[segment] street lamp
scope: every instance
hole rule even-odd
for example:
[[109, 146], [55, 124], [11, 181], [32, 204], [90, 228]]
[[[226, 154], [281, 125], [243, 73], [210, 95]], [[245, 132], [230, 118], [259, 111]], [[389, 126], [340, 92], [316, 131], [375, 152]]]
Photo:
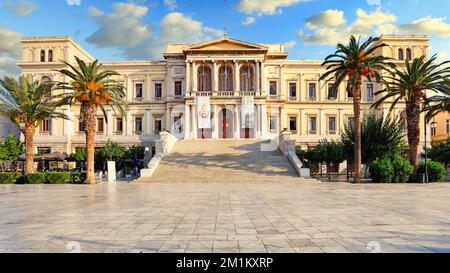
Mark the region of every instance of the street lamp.
[[423, 180], [423, 183], [428, 183], [428, 168], [427, 163], [428, 159], [427, 148], [427, 127], [428, 123], [427, 119], [427, 115], [425, 113], [424, 124], [425, 122], [424, 135], [425, 135], [424, 144], [425, 148], [424, 149], [425, 168], [425, 176]]
[[145, 165], [144, 168], [148, 168], [148, 164], [149, 164], [151, 158], [151, 154], [150, 149], [149, 147], [145, 147], [144, 157], [144, 161]]

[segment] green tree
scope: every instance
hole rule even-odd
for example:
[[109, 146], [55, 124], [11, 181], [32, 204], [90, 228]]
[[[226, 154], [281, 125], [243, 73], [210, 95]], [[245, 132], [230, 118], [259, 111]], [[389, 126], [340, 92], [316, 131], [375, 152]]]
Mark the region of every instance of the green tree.
[[337, 166], [344, 161], [345, 161], [346, 157], [345, 153], [344, 146], [342, 143], [334, 141], [335, 140], [329, 141], [325, 139], [319, 142], [318, 146], [316, 146], [316, 152], [319, 156], [315, 156], [322, 162], [325, 162], [327, 167], [327, 171], [329, 174], [331, 170], [330, 168], [332, 164], [336, 166]]
[[447, 65], [449, 61], [436, 64], [437, 55], [435, 55], [427, 61], [425, 56], [414, 59], [412, 63], [407, 59], [404, 68], [394, 68], [390, 75], [385, 77], [386, 81], [386, 88], [376, 93], [384, 96], [371, 107], [377, 107], [388, 100], [392, 99], [391, 108], [391, 112], [398, 103], [406, 102], [406, 115], [409, 152], [408, 150], [409, 159], [414, 168], [416, 175], [419, 165], [418, 152], [420, 137], [420, 112], [426, 108], [421, 106], [425, 103], [427, 91], [435, 92], [439, 94], [442, 92], [448, 92], [449, 85], [446, 79], [450, 74], [450, 69]]
[[0, 81], [0, 113], [10, 117], [12, 122], [20, 126], [21, 131], [24, 135], [26, 148], [25, 157], [25, 176], [34, 172], [34, 136], [36, 132], [36, 128], [40, 122], [46, 119], [57, 118], [67, 118], [67, 116], [56, 110], [65, 103], [52, 99], [51, 93], [54, 89], [54, 83], [45, 82], [31, 81], [25, 76], [21, 76], [18, 81], [13, 78], [4, 76]]
[[428, 155], [429, 158], [435, 161], [443, 163], [446, 167], [447, 168], [449, 167], [450, 163], [450, 139], [449, 137], [446, 141], [438, 142], [434, 142], [432, 143], [432, 147], [427, 149]]
[[75, 149], [75, 153], [70, 154], [70, 159], [75, 161], [77, 164], [77, 166], [80, 170], [81, 171], [84, 167], [86, 160], [87, 157], [86, 152], [86, 148], [84, 147], [79, 147]]
[[94, 62], [87, 64], [82, 60], [75, 56], [78, 67], [76, 67], [67, 62], [64, 63], [71, 69], [63, 69], [58, 71], [68, 77], [71, 81], [60, 83], [58, 86], [66, 91], [61, 100], [70, 105], [78, 103], [81, 103], [80, 113], [80, 117], [84, 126], [84, 130], [86, 138], [87, 164], [87, 175], [86, 182], [93, 184], [95, 183], [94, 171], [95, 161], [94, 157], [95, 153], [95, 140], [96, 128], [97, 110], [100, 109], [104, 115], [105, 121], [108, 122], [105, 108], [110, 107], [119, 111], [122, 115], [127, 106], [125, 99], [124, 86], [111, 78], [114, 76], [119, 76], [117, 72], [109, 70], [102, 70], [102, 66], [96, 59]]
[[394, 66], [394, 64], [388, 61], [391, 59], [379, 55], [375, 55], [376, 51], [387, 45], [379, 43], [380, 38], [375, 38], [371, 37], [363, 43], [358, 39], [351, 35], [348, 45], [338, 44], [335, 53], [326, 57], [322, 65], [329, 71], [322, 75], [321, 80], [333, 81], [334, 85], [328, 97], [336, 97], [338, 91], [338, 87], [348, 78], [347, 91], [353, 95], [354, 121], [355, 127], [354, 134], [354, 168], [355, 172], [354, 179], [355, 183], [361, 183], [361, 119], [360, 115], [361, 111], [361, 87], [364, 78], [371, 82], [372, 80], [381, 81], [383, 71]]
[[3, 172], [5, 165], [5, 161], [13, 161], [18, 159], [18, 157], [24, 153], [24, 144], [18, 140], [17, 140], [15, 136], [11, 134], [10, 133], [2, 143], [0, 143], [0, 158], [1, 164], [0, 166]]
[[126, 153], [126, 148], [120, 146], [116, 143], [111, 141], [112, 140], [108, 140], [105, 146], [101, 151], [102, 156], [108, 161], [117, 161], [122, 159]]
[[[389, 117], [383, 118], [382, 116], [378, 117], [370, 115], [363, 118], [361, 133], [361, 139], [362, 147], [361, 151], [362, 157], [362, 162], [368, 166], [376, 159], [387, 158], [392, 159], [402, 154], [405, 148], [404, 144], [403, 121]], [[354, 126], [345, 126], [341, 139], [344, 146], [345, 154], [347, 154], [350, 162], [354, 161], [353, 153], [352, 153], [354, 145]], [[367, 177], [367, 167], [365, 175]]]

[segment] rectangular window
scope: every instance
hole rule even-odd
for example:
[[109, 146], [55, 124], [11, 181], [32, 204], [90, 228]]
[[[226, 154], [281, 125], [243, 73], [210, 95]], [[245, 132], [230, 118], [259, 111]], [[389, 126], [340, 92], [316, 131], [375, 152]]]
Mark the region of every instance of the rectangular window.
[[450, 134], [450, 119], [446, 120], [446, 130], [447, 134]]
[[297, 84], [295, 83], [289, 83], [289, 96], [292, 98], [296, 98], [297, 96]]
[[366, 86], [366, 92], [367, 100], [369, 101], [373, 100], [374, 94], [374, 85], [372, 83], [368, 83]]
[[143, 97], [143, 83], [136, 83], [135, 86], [135, 97], [138, 99], [142, 99]]
[[309, 83], [308, 88], [308, 97], [310, 101], [315, 101], [316, 99], [316, 83]]
[[182, 96], [182, 81], [175, 81], [174, 86], [174, 95], [177, 96]]
[[97, 132], [101, 132], [100, 133], [104, 132], [104, 119], [102, 118], [97, 118]]
[[329, 134], [335, 134], [336, 132], [336, 117], [329, 117], [328, 120], [328, 128]]
[[347, 125], [349, 129], [350, 128], [354, 126], [354, 117], [348, 117], [347, 121]]
[[51, 148], [49, 147], [40, 147], [36, 148], [38, 149], [38, 155], [43, 155], [52, 153], [51, 152]]
[[83, 132], [84, 130], [84, 124], [81, 118], [78, 118], [78, 124], [77, 131], [79, 132]]
[[335, 93], [333, 92], [334, 84], [335, 83], [328, 83], [328, 95], [327, 93], [328, 99], [333, 100], [335, 100], [337, 96], [337, 92]]
[[276, 96], [277, 94], [277, 82], [275, 81], [270, 81], [269, 85], [270, 85], [269, 89], [271, 97], [272, 96]]
[[116, 132], [123, 132], [123, 119], [121, 117], [117, 117], [116, 120]]
[[51, 121], [50, 119], [46, 119], [41, 121], [40, 131], [43, 132], [50, 132], [51, 130]]
[[162, 98], [162, 83], [155, 83], [155, 98]]
[[155, 134], [159, 134], [162, 130], [162, 122], [161, 118], [157, 118], [156, 117], [154, 126]]
[[315, 117], [311, 116], [310, 118], [309, 116], [309, 123], [308, 121], [309, 125], [308, 123], [309, 129], [308, 127], [310, 134], [316, 134], [317, 128], [317, 117]]
[[297, 117], [289, 117], [289, 130], [292, 132], [290, 133], [296, 134], [297, 132]]
[[270, 118], [270, 132], [273, 133], [277, 133], [278, 129], [278, 116], [276, 115], [271, 115]]
[[143, 121], [142, 123], [143, 118], [141, 117], [135, 117], [135, 132], [142, 132], [143, 128], [142, 129]]
[[435, 122], [434, 121], [431, 125], [431, 136], [436, 136], [437, 134], [437, 123]]

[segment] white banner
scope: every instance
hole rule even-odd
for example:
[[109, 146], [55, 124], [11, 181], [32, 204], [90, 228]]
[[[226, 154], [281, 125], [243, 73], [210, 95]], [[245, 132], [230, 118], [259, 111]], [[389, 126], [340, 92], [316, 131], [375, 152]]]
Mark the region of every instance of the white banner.
[[255, 126], [255, 114], [254, 107], [255, 109], [254, 102], [254, 97], [252, 96], [242, 96], [242, 101], [241, 122], [241, 127], [244, 128], [254, 128]]
[[210, 101], [210, 97], [205, 96], [203, 97], [197, 97], [197, 121], [198, 121], [197, 125], [199, 129], [210, 129], [211, 127], [211, 113], [210, 108], [211, 110]]

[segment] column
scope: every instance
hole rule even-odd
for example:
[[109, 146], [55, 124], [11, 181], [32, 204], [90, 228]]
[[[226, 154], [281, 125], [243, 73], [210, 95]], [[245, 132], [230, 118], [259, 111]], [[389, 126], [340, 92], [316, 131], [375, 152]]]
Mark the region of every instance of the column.
[[284, 107], [280, 107], [280, 131], [284, 130], [287, 126], [286, 127], [286, 122], [285, 111]]
[[268, 123], [267, 118], [267, 113], [266, 104], [262, 104], [261, 107], [261, 136], [262, 138], [266, 138], [268, 134], [267, 127]]
[[106, 132], [108, 136], [112, 136], [114, 133], [114, 120], [113, 111], [111, 110], [107, 110], [107, 128]]
[[260, 63], [258, 59], [255, 64], [256, 64], [256, 69], [255, 74], [256, 78], [255, 83], [255, 90], [256, 92], [260, 92]]
[[265, 71], [264, 62], [261, 62], [261, 68], [260, 72], [261, 76], [261, 94], [266, 93], [267, 83], [266, 85]]
[[303, 109], [300, 109], [299, 112], [299, 125], [298, 129], [299, 135], [303, 135], [306, 133], [304, 133], [305, 131], [303, 130], [304, 124], [307, 124], [307, 120], [306, 123], [303, 119]]
[[132, 101], [132, 97], [134, 89], [132, 85], [132, 79], [130, 74], [127, 74], [127, 94], [126, 98], [128, 102], [131, 102]]
[[56, 129], [57, 125], [56, 127], [57, 123], [56, 125], [57, 120], [56, 118], [52, 118], [51, 121], [51, 134], [52, 136], [56, 136], [57, 134], [57, 127]]
[[190, 72], [191, 68], [190, 61], [186, 61], [185, 78], [185, 95], [188, 96], [191, 90], [191, 78], [190, 80], [191, 74]]
[[218, 81], [218, 68], [217, 61], [214, 60], [213, 63], [213, 91], [217, 92], [219, 88]]
[[172, 66], [168, 66], [166, 81], [166, 98], [174, 97], [173, 96], [173, 86], [172, 73], [171, 75], [172, 70]]
[[[63, 134], [64, 136], [68, 136], [70, 134], [69, 123], [70, 121], [68, 119], [64, 119], [63, 122]], [[72, 119], [70, 111], [65, 109], [64, 111], [63, 109], [63, 113], [68, 117], [71, 119]]]
[[320, 136], [324, 134], [324, 129], [323, 131], [324, 125], [323, 127], [324, 120], [323, 109], [319, 109], [319, 114], [318, 127], [319, 125], [318, 130], [318, 135]]
[[166, 116], [165, 123], [165, 129], [173, 134], [173, 131], [171, 127], [171, 118], [172, 108], [167, 106], [166, 111], [165, 118]]
[[284, 99], [286, 96], [285, 79], [283, 71], [283, 65], [280, 65], [280, 87], [281, 91], [280, 93], [281, 99]]
[[240, 134], [241, 130], [240, 117], [240, 107], [239, 105], [235, 105], [234, 110], [235, 122], [234, 137], [235, 139], [239, 139], [241, 138]]
[[213, 127], [212, 138], [215, 139], [219, 139], [219, 116], [218, 109], [217, 105], [213, 105], [213, 111], [214, 115], [213, 120]]
[[147, 101], [151, 101], [152, 100], [151, 91], [151, 79], [149, 74], [147, 74], [146, 77], [146, 99]]
[[261, 105], [259, 104], [257, 104], [255, 108], [256, 108], [255, 119], [255, 136], [256, 138], [260, 138], [261, 134]]
[[184, 116], [184, 133], [185, 139], [190, 139], [190, 107], [187, 103], [185, 107], [185, 112], [183, 116]]
[[234, 60], [234, 69], [233, 73], [234, 77], [234, 90], [235, 92], [240, 91], [239, 72], [239, 62], [236, 60]]
[[342, 110], [344, 109], [339, 108], [338, 120], [337, 129], [336, 127], [337, 131], [336, 133], [339, 135], [340, 135], [344, 127], [344, 120]]
[[151, 112], [152, 111], [148, 110], [146, 112], [146, 120], [145, 133], [146, 135], [150, 135], [152, 134], [151, 131]]
[[192, 131], [191, 138], [193, 139], [197, 139], [198, 134], [197, 121], [197, 106], [195, 100], [194, 103], [192, 106]]
[[126, 114], [126, 135], [131, 136], [133, 133], [133, 127], [134, 121], [130, 111], [127, 111]]
[[196, 92], [198, 90], [198, 86], [196, 85], [198, 85], [197, 80], [198, 80], [197, 73], [197, 65], [194, 61], [192, 67], [193, 71], [192, 75], [193, 79], [193, 85], [192, 90]]

